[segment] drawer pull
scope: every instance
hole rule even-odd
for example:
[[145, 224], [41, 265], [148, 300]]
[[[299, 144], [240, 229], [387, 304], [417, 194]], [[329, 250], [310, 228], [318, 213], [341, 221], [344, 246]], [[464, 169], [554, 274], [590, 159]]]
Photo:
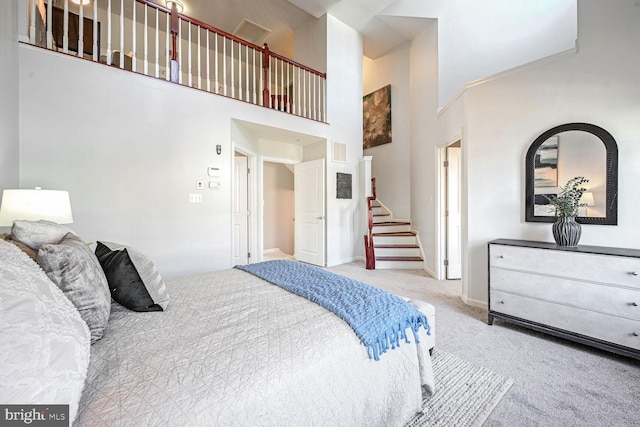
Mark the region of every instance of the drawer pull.
[[502, 300], [498, 301], [498, 304], [504, 304], [504, 302], [505, 301]]
[[504, 257], [504, 255], [499, 255], [498, 258], [503, 259]]
[[635, 276], [638, 276], [638, 272], [637, 271], [633, 271], [628, 274]]
[[631, 306], [637, 307], [638, 305], [638, 303], [634, 302], [633, 303], [632, 301]]
[[632, 336], [637, 337], [640, 335], [636, 332], [632, 332]]

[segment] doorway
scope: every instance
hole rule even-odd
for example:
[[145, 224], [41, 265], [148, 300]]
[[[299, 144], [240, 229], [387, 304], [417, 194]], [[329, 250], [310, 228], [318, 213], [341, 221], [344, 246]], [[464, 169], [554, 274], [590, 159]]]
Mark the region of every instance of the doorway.
[[263, 199], [263, 260], [280, 259], [293, 259], [294, 249], [294, 176], [293, 165], [268, 161], [264, 161], [262, 167]]
[[445, 200], [444, 207], [445, 227], [445, 260], [444, 264], [445, 268], [445, 278], [448, 280], [461, 279], [462, 267], [462, 225], [461, 221], [462, 201], [462, 187], [461, 142], [458, 140], [446, 147], [445, 152], [444, 170]]

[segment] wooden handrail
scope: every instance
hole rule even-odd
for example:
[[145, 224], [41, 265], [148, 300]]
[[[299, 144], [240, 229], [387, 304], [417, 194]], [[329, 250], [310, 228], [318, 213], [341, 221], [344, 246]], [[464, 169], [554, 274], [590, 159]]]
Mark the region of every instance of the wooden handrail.
[[135, 0], [138, 2], [150, 7], [155, 8], [166, 13], [170, 13], [172, 11], [168, 8], [148, 0]]
[[262, 47], [240, 38], [236, 36], [214, 27], [210, 25], [196, 19], [185, 15], [180, 15], [180, 19], [184, 21], [189, 22], [193, 24], [208, 30], [212, 32], [225, 37], [249, 47], [250, 47], [259, 51], [263, 51]]
[[[88, 58], [89, 53], [82, 49], [83, 38], [76, 34], [80, 48], [76, 50], [78, 57], [111, 65], [116, 51], [119, 56], [118, 67], [150, 76], [154, 74], [149, 68], [153, 67], [156, 79], [163, 75], [163, 79], [227, 97], [227, 89], [231, 87], [231, 98], [290, 113], [304, 118], [326, 122], [326, 73], [311, 68], [270, 50], [268, 45], [260, 46], [194, 18], [178, 12], [176, 2], [170, 8], [156, 3], [152, 0], [135, 0], [133, 10], [126, 8], [118, 13], [112, 10], [110, 0], [107, 7], [106, 52], [101, 58], [100, 26], [94, 26], [92, 59]], [[142, 33], [144, 37], [144, 55], [139, 55], [136, 49], [137, 24], [133, 24], [132, 41], [124, 38], [124, 18], [136, 20], [137, 3], [145, 10]], [[38, 46], [45, 43], [43, 39], [36, 40], [36, 2], [32, 1], [27, 13], [30, 44]], [[46, 14], [46, 49], [68, 53], [67, 48], [52, 44], [51, 10], [53, 1], [49, 0]], [[112, 34], [112, 27], [119, 18], [120, 22], [120, 46], [115, 45], [117, 39]], [[94, 1], [92, 6], [80, 6], [81, 10], [89, 8], [93, 11], [93, 18], [84, 18], [98, 21], [98, 5]], [[147, 11], [155, 15], [155, 23], [146, 21]], [[201, 45], [201, 29], [206, 30], [205, 39], [206, 47]], [[147, 38], [155, 41], [155, 51], [150, 45], [148, 53]], [[218, 50], [219, 38], [223, 38], [222, 47], [223, 57]], [[133, 47], [133, 55], [127, 56], [125, 47]], [[190, 41], [194, 29], [197, 34], [197, 41]], [[144, 72], [136, 68], [138, 61], [142, 62]], [[222, 70], [218, 69], [218, 57], [222, 57]], [[66, 25], [63, 32], [63, 39], [69, 37]], [[209, 47], [210, 37], [214, 39], [214, 49]], [[226, 52], [230, 41], [232, 46], [230, 56]], [[237, 75], [232, 71], [237, 58]], [[224, 69], [229, 61], [232, 72]], [[197, 46], [192, 60], [192, 45]], [[182, 34], [189, 24], [187, 35]], [[188, 78], [186, 82], [181, 82], [184, 75]], [[244, 57], [233, 57], [236, 52]], [[228, 75], [232, 81], [227, 83]], [[162, 40], [166, 33], [166, 42]], [[188, 59], [184, 60], [185, 51]], [[222, 81], [217, 81], [220, 74]]]
[[279, 59], [292, 65], [302, 69], [318, 76], [326, 79], [326, 73], [323, 73], [306, 66], [299, 63], [274, 52], [270, 52], [270, 55], [275, 58]]

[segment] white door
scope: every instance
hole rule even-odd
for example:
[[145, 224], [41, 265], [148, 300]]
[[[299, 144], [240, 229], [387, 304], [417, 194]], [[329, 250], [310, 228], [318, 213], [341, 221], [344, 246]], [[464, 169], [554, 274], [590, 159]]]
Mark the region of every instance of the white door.
[[325, 172], [324, 159], [300, 163], [295, 165], [294, 191], [295, 207], [295, 240], [294, 244], [295, 256], [297, 260], [320, 266], [325, 266]]
[[234, 158], [234, 215], [233, 238], [233, 261], [234, 265], [243, 264], [247, 264], [249, 260], [248, 239], [248, 223], [249, 219], [248, 198], [248, 158], [244, 156], [236, 154]]
[[446, 169], [447, 173], [446, 177], [447, 187], [447, 201], [446, 205], [447, 213], [447, 227], [446, 248], [447, 256], [446, 279], [460, 279], [461, 277], [461, 185], [461, 148], [449, 146], [446, 150], [448, 165]]

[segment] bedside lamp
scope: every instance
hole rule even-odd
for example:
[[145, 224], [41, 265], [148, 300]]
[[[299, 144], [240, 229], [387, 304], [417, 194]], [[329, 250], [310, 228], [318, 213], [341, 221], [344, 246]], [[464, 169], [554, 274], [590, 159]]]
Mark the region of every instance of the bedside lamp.
[[73, 223], [73, 219], [70, 202], [69, 194], [67, 191], [47, 190], [37, 188], [32, 190], [18, 189], [4, 190], [0, 210], [0, 226], [12, 226], [14, 220], [47, 220], [61, 224]]
[[586, 204], [587, 205], [580, 208], [579, 207], [579, 212], [581, 209], [583, 213], [584, 211], [584, 215], [579, 215], [582, 216], [588, 216], [588, 207], [595, 206], [595, 202], [594, 197], [592, 192], [589, 191], [584, 193], [583, 194], [580, 200], [581, 205], [582, 204]]

